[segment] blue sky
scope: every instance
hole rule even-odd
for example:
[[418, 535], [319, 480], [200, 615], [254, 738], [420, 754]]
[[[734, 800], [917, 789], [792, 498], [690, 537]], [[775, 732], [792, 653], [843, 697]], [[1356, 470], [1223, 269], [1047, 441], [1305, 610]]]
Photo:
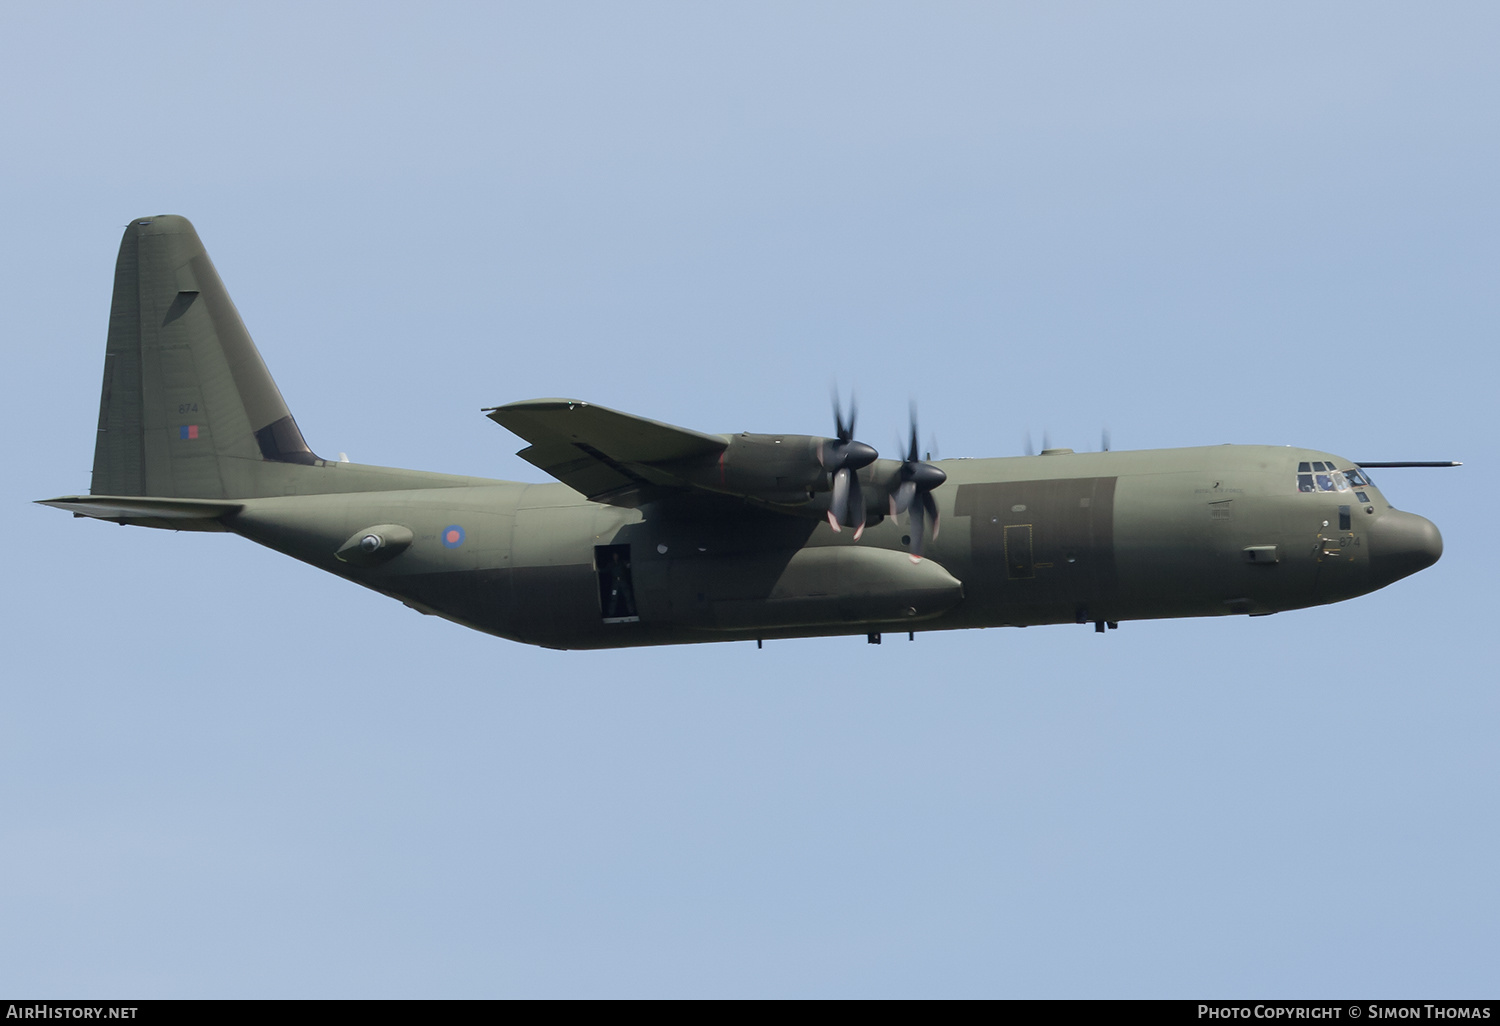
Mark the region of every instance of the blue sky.
[[[1468, 996], [1492, 992], [1500, 956], [1500, 773], [1491, 507], [1500, 268], [1500, 17], [1492, 5], [796, 5], [67, 6], [2, 9], [0, 185], [11, 199], [0, 277], [11, 361], [1, 413], [12, 445], [2, 523], [10, 540], [0, 764], [0, 992], [73, 996]], [[858, 389], [866, 440], [892, 450], [913, 397], [943, 456], [1015, 455], [1028, 431], [1083, 450], [1108, 426], [1116, 449], [1247, 442], [1314, 446], [1358, 459], [1463, 459], [1461, 471], [1384, 471], [1385, 495], [1440, 525], [1445, 558], [1421, 575], [1351, 603], [1271, 617], [936, 634], [875, 648], [849, 638], [603, 653], [545, 652], [463, 631], [229, 536], [181, 535], [75, 521], [29, 500], [87, 490], [114, 255], [126, 220], [165, 211], [192, 218], [313, 449], [363, 462], [539, 481], [480, 407], [564, 394], [704, 430], [827, 433], [829, 381]]]

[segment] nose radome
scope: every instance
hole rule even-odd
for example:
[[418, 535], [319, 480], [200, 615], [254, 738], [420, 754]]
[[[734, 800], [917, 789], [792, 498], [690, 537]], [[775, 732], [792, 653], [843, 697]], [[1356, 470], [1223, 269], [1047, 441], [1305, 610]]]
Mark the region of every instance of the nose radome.
[[1437, 562], [1443, 551], [1442, 538], [1436, 526], [1424, 517], [1403, 511], [1388, 510], [1375, 519], [1369, 528], [1370, 544], [1370, 563], [1372, 572], [1384, 585], [1415, 573]]

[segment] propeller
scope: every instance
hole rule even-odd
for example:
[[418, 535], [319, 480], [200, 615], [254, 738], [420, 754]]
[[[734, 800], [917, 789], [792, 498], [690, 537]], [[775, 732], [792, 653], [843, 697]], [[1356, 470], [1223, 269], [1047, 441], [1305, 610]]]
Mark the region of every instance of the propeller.
[[855, 527], [854, 541], [859, 541], [865, 526], [865, 509], [861, 486], [857, 472], [878, 459], [878, 452], [867, 444], [854, 440], [856, 405], [852, 397], [847, 425], [844, 420], [838, 397], [836, 392], [833, 399], [837, 438], [823, 443], [818, 450], [818, 457], [822, 466], [832, 474], [832, 493], [827, 517], [833, 530], [838, 533], [844, 525]]
[[937, 506], [931, 492], [946, 481], [946, 472], [919, 458], [918, 438], [915, 405], [911, 410], [910, 441], [906, 457], [898, 471], [897, 482], [889, 497], [891, 516], [895, 517], [909, 509], [911, 514], [911, 558], [914, 563], [920, 561], [924, 548], [925, 520], [930, 518], [932, 523], [932, 538], [937, 539], [940, 525]]

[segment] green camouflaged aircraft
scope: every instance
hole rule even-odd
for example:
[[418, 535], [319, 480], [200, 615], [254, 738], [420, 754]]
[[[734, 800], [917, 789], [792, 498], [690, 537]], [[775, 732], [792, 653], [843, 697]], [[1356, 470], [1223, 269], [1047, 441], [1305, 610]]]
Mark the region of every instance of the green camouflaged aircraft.
[[129, 224], [118, 255], [90, 494], [46, 500], [44, 504], [101, 520], [159, 528], [232, 532], [434, 614], [501, 637], [558, 649], [861, 634], [876, 643], [885, 632], [1081, 622], [1101, 631], [1129, 619], [1272, 613], [1360, 596], [1427, 567], [1442, 554], [1440, 533], [1428, 519], [1392, 508], [1368, 478], [1365, 466], [1318, 450], [1246, 445], [1089, 454], [1050, 448], [1037, 456], [928, 462], [918, 458], [915, 424], [904, 460], [881, 460], [836, 410], [836, 436], [700, 433], [570, 399], [528, 400], [490, 409], [487, 415], [531, 444], [520, 455], [562, 483], [528, 484], [332, 462], [310, 451], [189, 221], [160, 215]]

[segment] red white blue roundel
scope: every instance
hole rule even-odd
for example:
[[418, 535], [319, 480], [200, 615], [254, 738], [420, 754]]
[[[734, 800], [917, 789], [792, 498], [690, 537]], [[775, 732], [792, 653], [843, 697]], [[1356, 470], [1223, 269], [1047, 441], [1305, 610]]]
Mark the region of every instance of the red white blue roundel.
[[456, 524], [445, 527], [439, 535], [443, 545], [450, 549], [455, 549], [462, 545], [465, 539], [465, 532], [461, 526]]

